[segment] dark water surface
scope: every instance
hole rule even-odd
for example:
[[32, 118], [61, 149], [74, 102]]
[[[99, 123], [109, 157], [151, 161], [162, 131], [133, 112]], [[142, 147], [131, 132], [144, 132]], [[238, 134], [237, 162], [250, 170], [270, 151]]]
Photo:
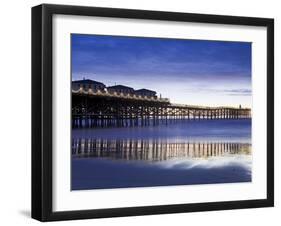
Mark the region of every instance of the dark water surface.
[[72, 190], [136, 187], [177, 185], [243, 182], [251, 182], [251, 166], [252, 162], [251, 147], [251, 119], [239, 120], [208, 120], [179, 122], [166, 125], [144, 127], [122, 128], [78, 129], [72, 130]]

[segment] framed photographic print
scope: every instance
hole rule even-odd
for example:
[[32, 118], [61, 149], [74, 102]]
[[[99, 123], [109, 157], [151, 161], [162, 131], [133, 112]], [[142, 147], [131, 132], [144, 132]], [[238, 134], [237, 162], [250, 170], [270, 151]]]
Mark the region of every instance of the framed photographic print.
[[32, 217], [41, 221], [47, 221], [173, 213], [273, 206], [274, 202], [274, 51], [274, 23], [273, 19], [121, 9], [55, 5], [43, 5], [32, 7]]

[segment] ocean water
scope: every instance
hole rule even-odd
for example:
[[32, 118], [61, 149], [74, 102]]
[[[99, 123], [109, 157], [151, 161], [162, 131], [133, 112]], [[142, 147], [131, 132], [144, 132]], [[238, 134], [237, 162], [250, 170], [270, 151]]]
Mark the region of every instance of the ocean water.
[[72, 129], [72, 175], [71, 186], [72, 190], [91, 189], [102, 189], [123, 188], [201, 184], [224, 183], [251, 182], [252, 155], [251, 142], [251, 119], [238, 120], [203, 120], [179, 121], [166, 125], [139, 127], [107, 128], [83, 129]]

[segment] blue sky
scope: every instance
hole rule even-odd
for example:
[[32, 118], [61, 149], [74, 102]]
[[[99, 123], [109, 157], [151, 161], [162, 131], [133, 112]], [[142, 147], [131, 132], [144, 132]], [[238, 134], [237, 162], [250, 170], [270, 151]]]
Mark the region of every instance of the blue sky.
[[170, 98], [172, 103], [218, 106], [226, 105], [229, 106], [237, 106], [240, 104], [246, 107], [251, 107], [251, 43], [241, 42], [226, 42], [220, 41], [169, 39], [133, 37], [72, 34], [72, 80], [82, 79], [83, 77], [102, 82], [108, 86], [116, 84], [121, 84], [130, 86], [136, 89], [142, 88], [146, 88], [154, 90], [163, 97]]

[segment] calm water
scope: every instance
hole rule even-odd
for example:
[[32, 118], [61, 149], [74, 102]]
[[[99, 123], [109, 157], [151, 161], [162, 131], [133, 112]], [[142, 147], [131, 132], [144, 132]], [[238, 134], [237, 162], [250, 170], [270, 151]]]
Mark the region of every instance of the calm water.
[[154, 127], [116, 128], [86, 129], [73, 129], [72, 134], [72, 190], [89, 189], [96, 189], [176, 185], [246, 182], [251, 182], [251, 166], [252, 162], [251, 149], [251, 120], [208, 120], [179, 122]]

